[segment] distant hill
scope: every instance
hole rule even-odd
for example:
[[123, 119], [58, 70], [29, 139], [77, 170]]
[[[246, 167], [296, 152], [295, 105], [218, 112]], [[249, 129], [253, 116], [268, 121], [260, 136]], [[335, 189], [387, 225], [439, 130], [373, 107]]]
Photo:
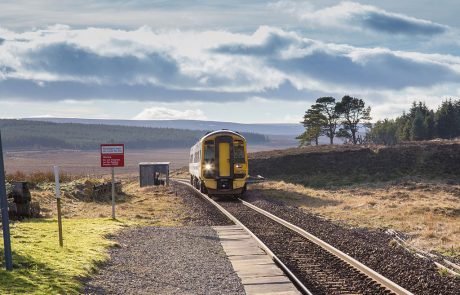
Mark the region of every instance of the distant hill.
[[[184, 147], [189, 147], [205, 134], [206, 131], [200, 130], [191, 130], [167, 128], [158, 128], [93, 124], [63, 123], [58, 123], [38, 121], [4, 119], [0, 119], [0, 128], [2, 135], [3, 147], [6, 149], [19, 149], [23, 150], [32, 149], [80, 149], [85, 150], [94, 149], [98, 149], [100, 144], [113, 142], [120, 143], [124, 143], [127, 148], [136, 149], [161, 148]], [[242, 134], [251, 144], [266, 144], [268, 141], [267, 136], [254, 133], [242, 132]]]
[[246, 132], [263, 134], [268, 135], [280, 135], [289, 136], [293, 138], [303, 132], [304, 130], [303, 126], [299, 123], [294, 124], [284, 123], [262, 124], [248, 124], [229, 122], [210, 121], [190, 120], [122, 120], [100, 119], [59, 118], [26, 118], [25, 120], [41, 121], [59, 123], [101, 124], [112, 125], [146, 127], [182, 129], [195, 130], [211, 130], [226, 129], [235, 130], [241, 132]]

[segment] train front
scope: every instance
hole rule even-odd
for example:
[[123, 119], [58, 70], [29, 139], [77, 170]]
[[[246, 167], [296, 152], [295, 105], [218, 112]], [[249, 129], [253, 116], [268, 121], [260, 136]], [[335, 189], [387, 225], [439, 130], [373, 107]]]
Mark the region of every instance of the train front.
[[248, 176], [248, 165], [246, 139], [237, 132], [229, 131], [215, 131], [204, 137], [202, 141], [202, 168], [202, 178], [208, 194], [233, 194], [231, 195], [243, 194], [246, 190], [246, 180]]

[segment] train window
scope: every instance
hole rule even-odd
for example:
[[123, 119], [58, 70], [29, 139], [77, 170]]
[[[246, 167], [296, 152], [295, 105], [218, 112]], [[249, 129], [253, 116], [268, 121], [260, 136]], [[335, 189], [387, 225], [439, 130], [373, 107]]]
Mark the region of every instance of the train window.
[[234, 162], [237, 163], [245, 163], [245, 154], [244, 145], [243, 141], [241, 141], [237, 140], [239, 141], [234, 141]]
[[204, 147], [204, 158], [205, 162], [213, 162], [214, 160], [215, 154], [215, 150], [214, 141], [206, 141]]

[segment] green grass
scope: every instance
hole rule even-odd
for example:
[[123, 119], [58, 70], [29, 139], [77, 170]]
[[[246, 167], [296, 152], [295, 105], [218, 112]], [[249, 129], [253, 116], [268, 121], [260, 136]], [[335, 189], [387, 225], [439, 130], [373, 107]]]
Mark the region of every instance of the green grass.
[[115, 243], [105, 237], [126, 225], [122, 222], [108, 219], [73, 219], [63, 220], [63, 226], [64, 248], [59, 248], [57, 229], [57, 221], [48, 219], [37, 219], [35, 220], [28, 220], [11, 224], [11, 235], [14, 271], [10, 272], [5, 270], [2, 237], [0, 243], [1, 261], [0, 280], [0, 294], [80, 294], [83, 278], [88, 276], [97, 270], [97, 266], [108, 258], [107, 249]]

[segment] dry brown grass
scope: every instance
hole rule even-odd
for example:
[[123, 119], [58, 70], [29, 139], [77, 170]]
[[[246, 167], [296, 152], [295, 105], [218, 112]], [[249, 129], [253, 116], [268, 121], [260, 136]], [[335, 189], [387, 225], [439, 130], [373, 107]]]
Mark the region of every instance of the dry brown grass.
[[[120, 219], [127, 220], [137, 224], [151, 225], [174, 226], [181, 225], [184, 218], [184, 208], [180, 198], [177, 197], [173, 188], [169, 187], [150, 187], [140, 188], [137, 179], [127, 178], [123, 180], [123, 195], [117, 196], [116, 211], [116, 217]], [[111, 206], [110, 197], [104, 199], [106, 201], [95, 202], [83, 201], [65, 193], [62, 199], [62, 210], [64, 218], [90, 218], [111, 217]], [[34, 201], [39, 201], [42, 211], [43, 217], [55, 217], [57, 213], [54, 190], [52, 188], [44, 190], [31, 190], [32, 197]]]
[[361, 184], [335, 189], [315, 189], [289, 183], [271, 181], [264, 183], [253, 185], [249, 194], [260, 194], [282, 200], [289, 204], [297, 206], [307, 211], [316, 213], [333, 220], [344, 222], [352, 226], [379, 228], [390, 228], [407, 233], [411, 236], [409, 243], [416, 247], [427, 251], [434, 250], [450, 255], [460, 257], [460, 185], [447, 184], [440, 181], [423, 182], [411, 180], [401, 182], [371, 183]]
[[[54, 172], [50, 171], [39, 171], [31, 172], [27, 174], [21, 171], [17, 171], [15, 172], [6, 174], [6, 181], [10, 182], [17, 181], [26, 181], [33, 185], [40, 183], [49, 182], [54, 182], [55, 180]], [[74, 176], [60, 171], [59, 176], [61, 182], [68, 182], [74, 179], [78, 178], [78, 176]]]
[[175, 170], [170, 173], [170, 177], [172, 178], [183, 179], [190, 179], [189, 167], [188, 166], [184, 166], [184, 167]]

